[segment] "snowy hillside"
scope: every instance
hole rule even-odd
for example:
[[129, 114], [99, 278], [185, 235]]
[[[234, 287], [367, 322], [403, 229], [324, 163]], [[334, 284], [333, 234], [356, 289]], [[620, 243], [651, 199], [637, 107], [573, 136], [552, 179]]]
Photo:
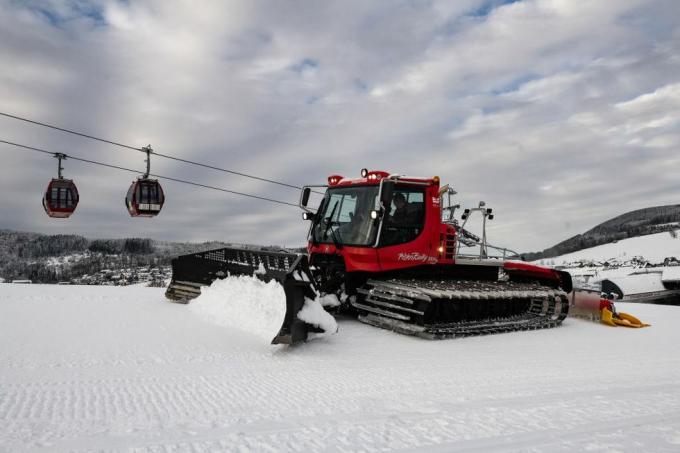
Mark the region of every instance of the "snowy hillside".
[[[504, 451], [678, 451], [680, 447], [680, 358], [678, 354], [680, 307], [619, 305], [654, 325], [640, 330], [613, 328], [570, 318], [556, 329], [433, 342], [383, 331], [351, 320], [339, 320], [339, 333], [293, 348], [270, 345], [257, 331], [253, 336], [234, 326], [223, 309], [208, 310], [165, 302], [162, 288], [53, 286], [0, 284], [0, 452], [107, 451], [161, 452], [246, 451]], [[252, 287], [239, 290], [261, 294], [260, 303], [277, 300], [276, 289]], [[239, 296], [222, 289], [224, 300]]]
[[680, 238], [675, 238], [667, 232], [648, 235], [621, 240], [615, 243], [606, 244], [552, 258], [548, 258], [536, 261], [540, 263], [550, 265], [565, 265], [581, 261], [612, 261], [625, 262], [637, 256], [641, 257], [653, 264], [663, 263], [665, 258], [672, 257], [680, 258]]

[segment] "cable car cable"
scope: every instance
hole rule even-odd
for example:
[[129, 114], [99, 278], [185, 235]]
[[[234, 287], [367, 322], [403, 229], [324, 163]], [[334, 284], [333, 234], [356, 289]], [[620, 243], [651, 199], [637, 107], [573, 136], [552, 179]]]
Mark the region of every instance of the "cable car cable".
[[[186, 180], [150, 173], [149, 176], [167, 180], [228, 193], [247, 197], [280, 204], [298, 207], [297, 204], [260, 196], [217, 187]], [[105, 163], [61, 153], [53, 152], [38, 148], [4, 140], [0, 140], [1, 143], [21, 148], [55, 156], [61, 154], [67, 158], [73, 160], [101, 166], [130, 172], [138, 174], [142, 173], [137, 170]]]
[[[75, 135], [97, 141], [145, 153], [144, 149], [105, 139], [49, 124], [6, 113], [0, 111], [0, 115], [44, 127]], [[154, 152], [154, 154], [161, 157], [189, 164], [240, 176], [291, 188], [298, 189], [302, 189], [302, 187], [270, 179], [218, 167], [211, 165], [193, 161], [161, 153]]]
[[112, 141], [100, 138], [86, 134], [63, 128], [48, 124], [25, 118], [1, 112], [0, 111], [0, 115], [41, 126], [57, 130], [71, 134], [94, 140], [137, 151], [141, 151], [141, 148], [139, 148]]

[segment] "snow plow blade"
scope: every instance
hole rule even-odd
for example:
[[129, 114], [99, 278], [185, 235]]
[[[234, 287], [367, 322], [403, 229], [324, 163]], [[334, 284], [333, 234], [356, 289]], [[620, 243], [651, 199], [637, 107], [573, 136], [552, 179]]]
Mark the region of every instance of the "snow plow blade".
[[305, 298], [314, 299], [316, 295], [310, 274], [307, 257], [301, 254], [232, 248], [224, 248], [180, 256], [172, 260], [172, 279], [166, 291], [166, 298], [174, 302], [185, 304], [200, 294], [202, 286], [208, 286], [217, 279], [225, 278], [230, 275], [242, 275], [255, 276], [259, 279], [266, 282], [274, 280], [282, 285], [286, 296], [286, 311], [280, 332], [272, 339], [272, 344], [293, 344], [305, 341], [309, 332], [318, 332], [322, 330], [299, 319], [297, 315], [304, 305]]
[[575, 289], [570, 295], [570, 315], [602, 323], [609, 326], [615, 327], [619, 326], [637, 328], [647, 327], [651, 325], [644, 323], [634, 316], [627, 313], [617, 312], [613, 302], [599, 291], [586, 289]]

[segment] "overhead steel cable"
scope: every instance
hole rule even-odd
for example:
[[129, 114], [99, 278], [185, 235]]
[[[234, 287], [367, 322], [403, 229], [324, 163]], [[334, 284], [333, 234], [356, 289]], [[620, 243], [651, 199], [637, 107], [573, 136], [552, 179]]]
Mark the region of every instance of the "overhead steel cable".
[[129, 149], [138, 151], [142, 151], [142, 148], [135, 147], [113, 141], [93, 136], [86, 134], [63, 128], [52, 125], [29, 119], [17, 116], [2, 112], [0, 112], [0, 115], [18, 120], [48, 128], [79, 136], [86, 138], [121, 147]]
[[302, 187], [297, 186], [252, 175], [247, 174], [225, 169], [207, 164], [200, 163], [164, 154], [153, 151], [153, 155], [177, 161], [201, 167], [211, 169], [228, 173], [265, 182], [296, 189], [300, 190]]
[[[296, 204], [261, 196], [240, 192], [214, 186], [157, 174], [149, 173], [149, 176], [170, 181], [181, 183], [228, 193], [280, 204], [297, 207], [298, 205]], [[54, 156], [61, 155], [68, 159], [120, 170], [138, 174], [143, 173], [137, 170], [87, 159], [62, 153], [55, 152], [4, 140], [0, 140], [1, 143]]]
[[[69, 129], [60, 127], [30, 119], [2, 112], [0, 112], [0, 115], [10, 118], [36, 125], [56, 130], [89, 139], [140, 152], [146, 152], [144, 148], [136, 147], [110, 140], [79, 132]], [[181, 162], [188, 164], [232, 174], [239, 176], [274, 184], [281, 186], [297, 189], [301, 189], [301, 187], [283, 182], [253, 175], [202, 163], [160, 153], [154, 151], [153, 154], [157, 156]]]

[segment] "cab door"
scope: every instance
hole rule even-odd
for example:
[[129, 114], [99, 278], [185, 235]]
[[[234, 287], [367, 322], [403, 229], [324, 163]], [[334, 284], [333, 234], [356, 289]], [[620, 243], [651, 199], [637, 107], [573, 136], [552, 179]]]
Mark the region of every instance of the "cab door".
[[438, 263], [438, 254], [437, 250], [439, 201], [438, 194], [431, 197], [432, 187], [418, 186], [396, 185], [389, 210], [384, 214], [377, 251], [381, 270], [386, 271]]

